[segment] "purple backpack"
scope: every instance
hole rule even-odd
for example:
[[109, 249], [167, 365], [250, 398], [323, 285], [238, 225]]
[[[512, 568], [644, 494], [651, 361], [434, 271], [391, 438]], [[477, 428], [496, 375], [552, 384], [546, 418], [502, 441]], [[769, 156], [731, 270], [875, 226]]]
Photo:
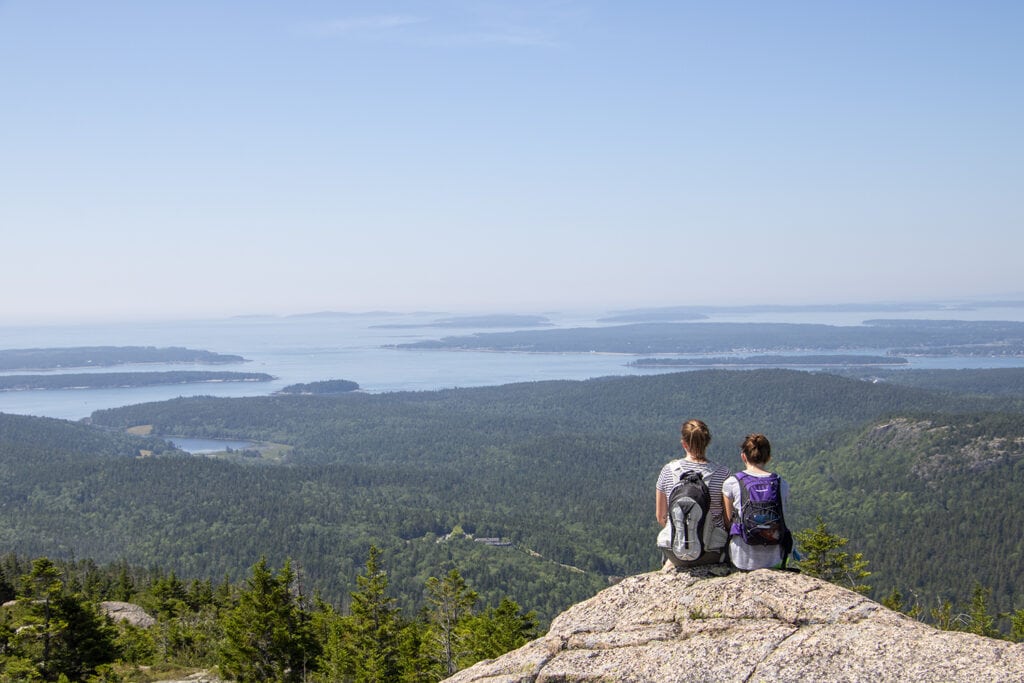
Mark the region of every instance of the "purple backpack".
[[781, 492], [781, 479], [774, 473], [767, 477], [758, 477], [739, 471], [735, 476], [740, 486], [740, 517], [734, 519], [730, 532], [732, 536], [741, 536], [747, 545], [772, 545], [785, 544], [788, 537], [790, 549], [792, 542], [785, 524]]

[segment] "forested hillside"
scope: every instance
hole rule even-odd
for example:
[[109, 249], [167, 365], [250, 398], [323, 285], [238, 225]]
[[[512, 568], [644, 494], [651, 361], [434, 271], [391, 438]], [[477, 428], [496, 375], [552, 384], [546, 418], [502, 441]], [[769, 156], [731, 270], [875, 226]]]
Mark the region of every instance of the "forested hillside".
[[93, 346], [85, 347], [11, 349], [0, 349], [0, 370], [15, 370], [86, 367], [102, 367], [138, 363], [156, 363], [225, 364], [246, 362], [242, 356], [179, 347]]
[[[396, 593], [408, 608], [421, 602], [423, 579], [455, 566], [491, 605], [507, 594], [545, 620], [607, 583], [607, 578], [656, 568], [652, 485], [663, 463], [679, 454], [678, 429], [681, 420], [698, 415], [713, 427], [710, 457], [737, 468], [739, 440], [750, 431], [763, 431], [772, 439], [776, 466], [794, 485], [793, 527], [810, 526], [818, 514], [870, 560], [876, 592], [911, 588], [925, 599], [949, 595], [963, 602], [975, 579], [998, 590], [993, 599], [1002, 609], [1016, 608], [1014, 582], [1024, 569], [1024, 555], [1009, 553], [997, 564], [986, 558], [1018, 540], [1021, 449], [1008, 448], [997, 464], [980, 468], [959, 461], [926, 480], [915, 462], [957, 449], [967, 424], [991, 443], [1017, 443], [1022, 407], [1020, 396], [959, 396], [944, 386], [942, 391], [785, 370], [719, 371], [383, 395], [281, 396], [235, 399], [191, 398], [97, 412], [93, 422], [115, 432], [137, 425], [153, 425], [155, 434], [267, 441], [290, 446], [284, 465], [245, 464], [178, 454], [152, 458], [73, 456], [34, 448], [31, 438], [8, 448], [8, 421], [0, 441], [3, 477], [1, 547], [25, 554], [66, 554], [171, 567], [189, 577], [236, 577], [264, 554], [274, 565], [291, 556], [313, 587], [338, 600], [347, 595], [371, 543], [380, 547]], [[959, 538], [964, 550], [944, 553], [934, 528], [948, 528], [949, 488], [962, 491], [962, 467], [973, 477], [956, 528], [975, 525]], [[886, 424], [920, 424], [931, 423], [926, 440], [903, 438], [890, 443], [867, 437]], [[47, 421], [60, 429], [96, 440], [102, 436], [83, 426]], [[464, 535], [508, 540], [509, 547], [483, 544]]]
[[1020, 488], [1024, 481], [1024, 421], [1020, 414], [947, 415], [924, 414], [880, 420], [832, 442], [830, 447], [786, 466], [786, 473], [806, 493], [815, 497], [814, 511], [853, 539], [870, 560], [871, 581], [876, 588], [895, 588], [912, 602], [932, 598], [962, 602], [976, 584], [992, 589], [1003, 608], [1020, 607], [1024, 589], [1021, 581], [1024, 552]]
[[34, 375], [0, 375], [0, 391], [21, 391], [41, 389], [47, 390], [88, 388], [93, 389], [135, 387], [210, 382], [268, 382], [274, 379], [271, 375], [263, 373], [222, 372], [200, 371], [164, 371], [160, 372], [117, 372]]

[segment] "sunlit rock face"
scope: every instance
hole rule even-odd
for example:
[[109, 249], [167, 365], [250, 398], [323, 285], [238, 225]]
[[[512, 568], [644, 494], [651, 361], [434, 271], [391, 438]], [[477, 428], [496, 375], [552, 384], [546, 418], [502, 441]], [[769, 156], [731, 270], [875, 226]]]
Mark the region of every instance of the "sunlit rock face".
[[459, 682], [684, 681], [690, 682], [777, 681], [904, 681], [949, 683], [959, 681], [1024, 681], [1024, 645], [967, 634], [940, 631], [891, 610], [859, 594], [819, 580], [794, 573], [768, 570], [714, 577], [703, 568], [686, 573], [651, 573], [631, 577], [562, 613], [553, 622], [547, 635], [495, 660], [478, 663], [447, 680]]

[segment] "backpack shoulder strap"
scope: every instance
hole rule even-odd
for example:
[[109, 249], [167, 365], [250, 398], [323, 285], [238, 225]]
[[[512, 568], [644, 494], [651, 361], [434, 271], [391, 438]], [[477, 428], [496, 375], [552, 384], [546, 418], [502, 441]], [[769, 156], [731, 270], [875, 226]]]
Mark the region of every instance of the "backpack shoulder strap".
[[785, 570], [789, 556], [793, 553], [794, 547], [794, 540], [792, 534], [787, 527], [783, 529], [783, 535], [781, 545], [781, 550], [782, 556], [780, 568]]
[[736, 479], [739, 486], [738, 486], [740, 493], [740, 507], [744, 506], [749, 498], [750, 493], [747, 484], [748, 480], [752, 479], [752, 476], [742, 470], [733, 474]]
[[676, 480], [680, 477], [684, 470], [681, 459], [677, 459], [670, 462], [668, 466]]

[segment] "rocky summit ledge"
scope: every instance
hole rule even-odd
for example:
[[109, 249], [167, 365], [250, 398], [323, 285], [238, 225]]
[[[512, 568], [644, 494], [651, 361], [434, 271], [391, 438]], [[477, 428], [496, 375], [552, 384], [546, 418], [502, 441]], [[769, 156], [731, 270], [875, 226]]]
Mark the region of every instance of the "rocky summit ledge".
[[777, 682], [794, 681], [870, 682], [901, 681], [954, 683], [960, 681], [1024, 681], [1024, 645], [967, 634], [941, 631], [893, 611], [861, 595], [826, 582], [794, 573], [768, 570], [714, 577], [702, 569], [676, 573], [651, 573], [631, 577], [566, 610], [554, 620], [547, 635], [497, 659], [484, 661], [454, 675], [447, 681], [501, 683], [597, 681]]

